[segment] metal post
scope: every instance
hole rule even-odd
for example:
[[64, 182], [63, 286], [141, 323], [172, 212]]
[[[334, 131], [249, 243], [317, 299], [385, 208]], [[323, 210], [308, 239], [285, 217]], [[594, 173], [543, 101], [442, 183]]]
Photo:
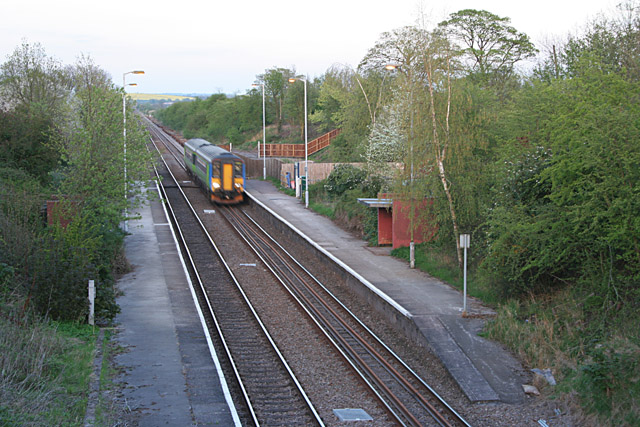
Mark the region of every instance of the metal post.
[[460, 245], [464, 250], [464, 255], [463, 278], [463, 316], [466, 316], [467, 308], [466, 300], [467, 292], [467, 250], [470, 245], [470, 234], [460, 234]]
[[306, 79], [303, 79], [304, 85], [304, 118], [305, 132], [304, 130], [305, 136], [305, 207], [308, 208], [309, 204], [309, 183], [310, 179], [308, 171], [308, 148], [307, 125], [307, 83]]
[[95, 285], [94, 280], [89, 280], [88, 285], [89, 310], [89, 313], [88, 322], [91, 326], [95, 325], [94, 315], [95, 311]]
[[265, 96], [265, 86], [266, 85], [262, 84], [262, 93], [263, 115], [263, 179], [266, 180], [266, 129]]
[[124, 73], [123, 76], [123, 148], [124, 170], [124, 193], [125, 205], [124, 218], [125, 216], [124, 225], [124, 231], [128, 233], [128, 223], [127, 218], [128, 214], [127, 191], [127, 155], [126, 114], [126, 75], [130, 73]]

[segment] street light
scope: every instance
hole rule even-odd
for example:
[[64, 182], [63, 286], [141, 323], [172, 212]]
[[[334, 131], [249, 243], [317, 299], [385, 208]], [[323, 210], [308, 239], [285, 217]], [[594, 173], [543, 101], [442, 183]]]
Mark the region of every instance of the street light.
[[[123, 73], [123, 142], [124, 164], [124, 186], [125, 208], [125, 216], [124, 231], [127, 232], [128, 230], [127, 215], [128, 215], [127, 210], [127, 164], [126, 160], [127, 150], [126, 125], [126, 93], [125, 89], [127, 85], [126, 82], [126, 75], [131, 74], [144, 74], [144, 71], [138, 70]], [[136, 83], [131, 83], [130, 86], [136, 86]]]
[[308, 208], [309, 200], [309, 194], [308, 189], [309, 185], [308, 162], [308, 149], [307, 126], [307, 83], [306, 79], [298, 78], [291, 78], [287, 81], [293, 83], [297, 80], [304, 82], [304, 123], [305, 145], [305, 207]]
[[[413, 116], [412, 101], [413, 87], [410, 72], [410, 68], [408, 76], [410, 87], [410, 97], [409, 101], [410, 115], [410, 134], [409, 136], [410, 148], [410, 212], [409, 216], [410, 222], [410, 268], [415, 268], [415, 253], [414, 230], [414, 218], [415, 214], [414, 209], [414, 193], [413, 189], [414, 185], [414, 173], [413, 132], [414, 132], [413, 125]], [[395, 64], [388, 64], [383, 67], [387, 70], [392, 71], [400, 68], [402, 66]]]
[[[252, 84], [253, 87], [261, 86], [262, 90], [262, 94], [263, 126], [263, 179], [266, 180], [266, 127], [265, 104], [265, 84]], [[260, 158], [260, 147], [258, 147], [258, 155]]]

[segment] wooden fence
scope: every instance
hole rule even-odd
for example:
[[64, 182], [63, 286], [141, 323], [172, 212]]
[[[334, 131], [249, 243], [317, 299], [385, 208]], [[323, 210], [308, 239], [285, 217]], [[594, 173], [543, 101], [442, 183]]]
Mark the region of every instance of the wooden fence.
[[264, 162], [262, 158], [258, 159], [254, 158], [248, 158], [243, 156], [239, 156], [244, 159], [245, 163], [246, 171], [246, 176], [249, 178], [262, 178], [264, 166], [266, 165], [266, 173], [268, 177], [280, 178], [281, 173], [281, 169], [282, 161], [278, 159], [271, 159], [267, 158]]
[[[266, 150], [266, 162], [261, 158], [250, 158], [243, 156], [236, 152], [245, 161], [246, 169], [246, 176], [249, 178], [262, 178], [265, 165], [267, 176], [279, 179], [283, 185], [286, 185], [286, 172], [289, 172], [292, 178], [294, 175], [294, 163], [283, 163], [281, 160], [269, 157], [305, 158], [304, 144], [266, 144], [266, 146], [260, 148]], [[337, 163], [317, 163], [309, 162], [309, 175], [311, 178], [310, 183], [316, 182], [327, 178]], [[321, 136], [313, 140], [308, 143], [308, 154], [310, 155], [330, 145], [331, 141], [340, 134], [341, 129], [336, 129]], [[299, 175], [304, 175], [304, 160], [297, 163], [300, 168]], [[229, 150], [229, 145], [220, 145], [220, 147]], [[362, 164], [356, 163], [352, 164], [357, 166]]]
[[[334, 169], [336, 165], [347, 164], [360, 168], [366, 167], [364, 163], [319, 163], [309, 162], [308, 166], [309, 184], [311, 184], [326, 179]], [[286, 177], [287, 171], [293, 178], [295, 170], [295, 164], [291, 163], [281, 164], [281, 169], [279, 178], [282, 185], [286, 187]], [[301, 161], [297, 163], [299, 170], [299, 175], [304, 175], [305, 171], [304, 172], [305, 162]]]
[[[301, 144], [267, 144], [264, 148], [266, 152], [266, 157], [282, 157], [305, 158], [305, 143]], [[341, 129], [336, 129], [308, 142], [308, 155], [315, 153], [329, 146], [332, 140], [340, 134]]]

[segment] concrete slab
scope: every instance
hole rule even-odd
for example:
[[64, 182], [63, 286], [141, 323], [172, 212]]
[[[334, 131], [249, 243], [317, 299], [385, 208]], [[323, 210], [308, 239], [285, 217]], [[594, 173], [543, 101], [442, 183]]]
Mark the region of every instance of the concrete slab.
[[[298, 199], [280, 194], [270, 182], [249, 180], [247, 186], [248, 193], [258, 202], [274, 213], [312, 245], [334, 260], [397, 313], [393, 320], [407, 323], [407, 329], [415, 329], [442, 359], [443, 363], [471, 401], [483, 401], [500, 400], [506, 402], [521, 402], [525, 397], [521, 385], [527, 382], [526, 373], [518, 361], [507, 351], [496, 343], [478, 336], [485, 321], [480, 318], [461, 318], [463, 301], [459, 291], [425, 273], [410, 268], [406, 262], [389, 256], [388, 251], [368, 249], [365, 242], [354, 237], [338, 227], [329, 219], [306, 209]], [[494, 312], [473, 298], [467, 298], [467, 313], [477, 316], [490, 315]]]

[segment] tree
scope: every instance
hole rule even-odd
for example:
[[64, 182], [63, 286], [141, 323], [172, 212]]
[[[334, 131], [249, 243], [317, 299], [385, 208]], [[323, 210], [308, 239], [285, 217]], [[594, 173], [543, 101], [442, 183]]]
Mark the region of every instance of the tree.
[[[55, 141], [64, 161], [64, 178], [61, 191], [82, 203], [84, 209], [95, 213], [107, 226], [116, 228], [121, 220], [122, 213], [125, 209], [125, 188], [134, 193], [142, 190], [136, 182], [148, 180], [148, 168], [152, 158], [146, 146], [147, 140], [146, 133], [134, 115], [134, 109], [131, 104], [126, 108], [127, 120], [127, 141], [126, 166], [124, 154], [122, 103], [123, 89], [115, 89], [105, 72], [95, 66], [91, 58], [81, 57], [73, 71], [75, 88], [70, 111], [60, 128], [60, 137]], [[124, 167], [127, 171], [125, 184]]]
[[527, 35], [518, 31], [513, 27], [509, 25], [510, 19], [501, 17], [484, 10], [465, 9], [450, 15], [448, 20], [442, 22], [438, 25], [450, 36], [452, 40], [462, 44], [461, 50], [468, 59], [467, 72], [484, 80], [502, 82], [512, 74], [515, 64], [520, 61], [534, 56], [537, 51]]
[[408, 145], [406, 141], [406, 134], [402, 132], [401, 125], [402, 121], [400, 104], [393, 104], [392, 106], [383, 111], [379, 118], [373, 125], [371, 129], [365, 154], [369, 174], [375, 174], [383, 176], [391, 176], [389, 165], [391, 163], [399, 163], [407, 156], [406, 149]]
[[281, 133], [284, 116], [283, 106], [285, 97], [286, 83], [288, 79], [295, 76], [295, 70], [291, 70], [284, 68], [273, 68], [271, 69], [265, 70], [265, 73], [257, 76], [257, 80], [265, 85], [265, 94], [270, 97], [272, 105], [271, 106], [275, 112], [275, 121], [278, 133]]
[[57, 165], [58, 155], [47, 143], [54, 131], [54, 125], [62, 116], [66, 107], [66, 100], [71, 88], [69, 72], [57, 61], [48, 57], [40, 44], [30, 44], [24, 41], [0, 68], [0, 97], [5, 104], [0, 110], [0, 160], [10, 165], [21, 168], [38, 177], [44, 183], [48, 178], [48, 174]]
[[47, 56], [43, 47], [38, 43], [30, 44], [23, 40], [23, 44], [14, 51], [0, 68], [0, 81], [1, 95], [9, 102], [9, 106], [16, 108], [20, 107], [40, 112], [48, 119], [52, 120], [61, 113], [62, 107], [71, 88], [71, 79], [69, 74], [58, 61]]
[[[300, 131], [300, 138], [304, 139], [305, 105], [305, 83], [301, 81], [287, 84], [284, 107], [284, 111], [293, 124], [299, 125]], [[306, 80], [306, 94], [307, 114], [313, 115], [315, 109], [315, 105], [318, 97], [318, 81], [311, 81], [308, 77], [298, 76], [299, 80]]]

